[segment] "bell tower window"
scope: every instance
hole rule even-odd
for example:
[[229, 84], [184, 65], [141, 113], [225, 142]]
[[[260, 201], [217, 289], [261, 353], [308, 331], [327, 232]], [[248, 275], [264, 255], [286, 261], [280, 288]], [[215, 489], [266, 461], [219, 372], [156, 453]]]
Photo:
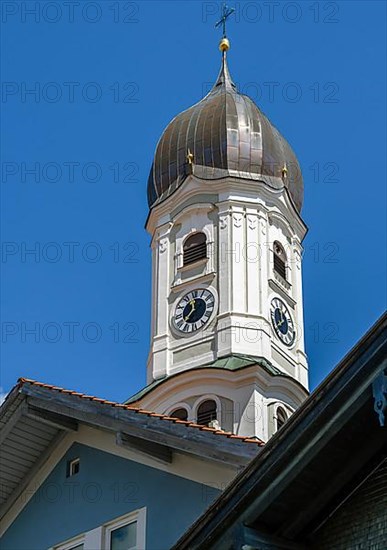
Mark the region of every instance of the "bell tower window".
[[282, 407], [278, 407], [276, 413], [276, 431], [277, 431], [284, 425], [288, 418], [286, 413], [284, 409]]
[[188, 413], [186, 409], [182, 407], [173, 411], [170, 415], [171, 417], [186, 421], [188, 418]]
[[207, 258], [207, 246], [206, 237], [204, 233], [200, 232], [196, 232], [187, 238], [183, 246], [183, 265], [185, 266], [193, 263], [199, 260]]
[[279, 242], [275, 241], [274, 244], [273, 256], [274, 264], [274, 271], [280, 275], [286, 281], [286, 255], [283, 247]]
[[206, 400], [198, 407], [197, 414], [197, 423], [201, 425], [207, 425], [213, 420], [217, 420], [217, 403], [213, 400]]

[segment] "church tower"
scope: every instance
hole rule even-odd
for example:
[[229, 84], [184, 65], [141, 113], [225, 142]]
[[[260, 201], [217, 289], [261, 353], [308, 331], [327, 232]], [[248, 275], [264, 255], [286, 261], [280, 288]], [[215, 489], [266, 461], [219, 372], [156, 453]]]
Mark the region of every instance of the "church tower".
[[150, 210], [146, 226], [152, 238], [152, 313], [151, 346], [147, 369], [147, 387], [129, 401], [156, 412], [214, 427], [240, 435], [267, 440], [307, 396], [308, 369], [304, 345], [301, 263], [303, 239], [307, 230], [300, 214], [303, 197], [303, 182], [298, 161], [289, 144], [249, 97], [238, 92], [229, 72], [227, 62], [228, 40], [224, 37], [220, 44], [222, 58], [220, 72], [213, 87], [206, 97], [171, 121], [158, 142], [148, 182], [148, 199]]

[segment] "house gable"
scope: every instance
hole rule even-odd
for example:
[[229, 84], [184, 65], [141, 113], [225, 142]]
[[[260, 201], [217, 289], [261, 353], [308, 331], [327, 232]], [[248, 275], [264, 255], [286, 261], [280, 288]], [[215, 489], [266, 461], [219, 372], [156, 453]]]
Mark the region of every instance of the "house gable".
[[[173, 544], [179, 537], [221, 491], [215, 487], [210, 487], [134, 461], [79, 443], [74, 443], [65, 454], [42, 484], [38, 488], [12, 524], [7, 530], [1, 540], [2, 550], [10, 550], [26, 548], [33, 550], [47, 549], [83, 533], [97, 528], [125, 514], [146, 507], [147, 524], [146, 529], [146, 543], [148, 548], [157, 548], [161, 540], [165, 549]], [[67, 478], [69, 461], [79, 457], [79, 472]]]
[[[107, 401], [60, 388], [22, 379], [8, 397], [1, 409], [0, 421], [2, 446], [1, 450], [2, 478], [0, 534], [4, 548], [30, 548], [37, 535], [44, 537], [48, 526], [58, 524], [58, 530], [48, 528], [48, 535], [52, 532], [61, 534], [54, 540], [48, 539], [47, 548], [91, 529], [99, 528], [115, 518], [145, 507], [142, 501], [134, 506], [114, 506], [114, 513], [110, 511], [111, 499], [101, 496], [104, 506], [99, 501], [99, 480], [111, 480], [109, 487], [114, 487], [115, 478], [124, 480], [126, 471], [135, 472], [128, 482], [133, 478], [141, 486], [144, 478], [147, 494], [144, 502], [151, 502], [153, 507], [171, 511], [172, 519], [175, 509], [179, 507], [179, 525], [187, 526], [234, 477], [240, 468], [259, 452], [261, 443], [218, 430], [117, 403]], [[104, 465], [94, 470], [94, 459], [86, 459], [88, 476], [80, 488], [65, 478], [69, 460], [80, 458], [80, 473], [76, 473], [76, 479], [82, 479], [85, 459], [76, 455], [79, 448], [86, 457], [103, 455], [106, 459]], [[56, 502], [65, 499], [73, 500], [68, 516], [64, 516], [64, 509]], [[64, 517], [71, 517], [71, 509], [75, 510], [75, 519], [69, 523], [71, 529], [65, 530]], [[132, 490], [121, 486], [116, 487], [116, 498], [121, 499], [120, 491]], [[88, 491], [94, 492], [97, 503], [90, 502]], [[39, 538], [39, 548], [45, 548], [46, 540]], [[161, 491], [160, 487], [173, 486], [173, 491]], [[78, 525], [77, 508], [80, 516], [87, 519]], [[168, 528], [167, 532], [175, 536], [177, 530]], [[154, 480], [153, 494], [148, 480]], [[77, 498], [86, 506], [76, 505]], [[169, 525], [167, 517], [162, 526]], [[94, 516], [95, 509], [101, 515]], [[155, 529], [160, 534], [162, 529]]]

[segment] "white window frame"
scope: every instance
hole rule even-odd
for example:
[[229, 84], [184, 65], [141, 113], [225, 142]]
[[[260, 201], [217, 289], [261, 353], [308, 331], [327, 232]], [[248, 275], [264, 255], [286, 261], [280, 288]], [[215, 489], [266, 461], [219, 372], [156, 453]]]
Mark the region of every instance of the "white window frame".
[[70, 550], [74, 547], [80, 544], [84, 544], [84, 550], [110, 550], [110, 535], [113, 530], [133, 522], [137, 522], [137, 529], [136, 536], [137, 542], [133, 550], [146, 550], [145, 544], [146, 542], [146, 507], [139, 509], [119, 517], [96, 528], [52, 547], [48, 550]]
[[111, 533], [115, 530], [128, 524], [136, 522], [137, 526], [136, 533], [136, 545], [132, 550], [145, 550], [146, 524], [146, 509], [145, 507], [120, 517], [104, 525], [104, 550], [111, 550], [110, 543]]
[[[68, 477], [71, 477], [78, 474], [76, 473], [79, 473], [80, 469], [80, 458], [78, 457], [75, 458], [69, 461], [68, 466]], [[74, 472], [73, 470], [76, 465], [78, 465], [78, 472]]]
[[75, 547], [81, 544], [85, 545], [84, 546], [84, 550], [86, 549], [85, 542], [85, 534], [78, 536], [71, 539], [65, 542], [55, 546], [50, 549], [51, 550], [70, 550]]

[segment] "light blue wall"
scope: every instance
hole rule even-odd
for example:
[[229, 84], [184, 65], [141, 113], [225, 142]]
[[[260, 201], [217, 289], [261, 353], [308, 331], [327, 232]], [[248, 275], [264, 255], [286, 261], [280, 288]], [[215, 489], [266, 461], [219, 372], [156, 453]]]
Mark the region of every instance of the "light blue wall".
[[[23, 510], [1, 539], [0, 550], [44, 550], [67, 539], [95, 528], [104, 523], [138, 508], [147, 506], [147, 550], [167, 550], [192, 523], [208, 506], [217, 495], [219, 491], [185, 479], [84, 445], [74, 444], [55, 468], [45, 482]], [[80, 473], [70, 478], [65, 477], [67, 461], [79, 456], [81, 460]]]

